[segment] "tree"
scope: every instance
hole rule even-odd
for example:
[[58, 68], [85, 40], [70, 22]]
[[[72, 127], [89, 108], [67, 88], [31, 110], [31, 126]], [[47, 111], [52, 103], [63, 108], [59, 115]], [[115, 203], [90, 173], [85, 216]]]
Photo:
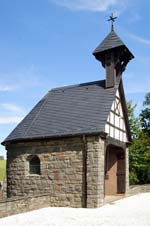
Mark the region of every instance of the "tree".
[[133, 140], [137, 138], [138, 138], [139, 134], [140, 126], [140, 122], [138, 117], [137, 116], [136, 118], [134, 113], [137, 106], [136, 104], [133, 104], [131, 100], [127, 102], [128, 117], [129, 119], [130, 128], [131, 136]]
[[145, 95], [145, 99], [143, 103], [144, 107], [146, 105], [150, 105], [150, 92], [149, 92]]
[[[145, 135], [148, 135], [149, 137], [150, 133], [150, 108], [146, 107], [148, 108], [146, 108], [143, 110], [142, 111], [140, 115], [140, 119], [143, 132], [147, 134]], [[150, 106], [150, 92], [149, 92], [145, 95], [145, 99], [143, 103], [144, 106]]]
[[146, 132], [146, 135], [150, 135], [150, 108], [147, 108], [143, 110], [142, 111], [140, 115], [140, 119], [142, 130], [145, 134]]
[[[143, 184], [150, 183], [150, 108], [146, 108], [142, 110], [138, 118], [134, 118], [134, 112], [136, 105], [132, 105], [132, 101], [128, 106], [129, 117], [129, 121], [131, 129], [133, 139], [132, 144], [129, 148], [129, 152], [130, 172], [130, 184]], [[150, 93], [147, 93], [144, 100], [143, 105], [150, 105]]]
[[135, 140], [132, 146], [130, 146], [129, 151], [130, 170], [130, 183], [133, 184], [146, 184], [150, 183], [150, 137], [142, 137], [142, 138]]
[[135, 147], [134, 144], [139, 136], [140, 126], [139, 122], [139, 118], [136, 118], [134, 113], [137, 105], [132, 103], [132, 101], [128, 101], [127, 104], [128, 115], [130, 127], [132, 141], [132, 145], [129, 148], [129, 172], [130, 172], [129, 176], [130, 184], [135, 184], [139, 183], [139, 180], [137, 175], [137, 171], [136, 169], [138, 165], [138, 152], [137, 152]]

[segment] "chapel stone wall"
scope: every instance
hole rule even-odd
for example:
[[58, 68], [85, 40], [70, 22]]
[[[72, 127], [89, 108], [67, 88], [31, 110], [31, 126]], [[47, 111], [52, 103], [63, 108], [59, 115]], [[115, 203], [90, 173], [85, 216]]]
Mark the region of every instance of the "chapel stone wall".
[[[48, 194], [50, 195], [50, 206], [57, 206], [83, 207], [94, 208], [102, 205], [104, 200], [104, 151], [105, 141], [98, 136], [88, 136], [82, 137], [66, 138], [46, 141], [26, 142], [15, 143], [7, 146], [7, 192], [8, 198], [37, 195]], [[29, 157], [35, 155], [39, 157], [41, 166], [41, 175], [32, 175], [29, 171]]]
[[88, 137], [87, 140], [87, 207], [90, 208], [97, 208], [103, 205], [104, 203], [104, 165], [105, 145], [105, 141], [99, 137], [97, 136], [93, 137]]
[[[7, 158], [8, 159], [7, 166], [7, 183], [8, 181], [7, 191], [8, 197], [25, 196], [48, 193], [51, 197], [51, 206], [63, 206], [82, 207], [83, 177], [83, 142], [82, 138], [76, 137], [78, 138], [60, 139], [47, 141], [35, 142], [28, 142], [13, 144], [7, 147], [8, 151]], [[30, 155], [35, 155], [39, 157], [41, 165], [41, 175], [33, 175], [29, 173], [29, 163], [28, 159]]]

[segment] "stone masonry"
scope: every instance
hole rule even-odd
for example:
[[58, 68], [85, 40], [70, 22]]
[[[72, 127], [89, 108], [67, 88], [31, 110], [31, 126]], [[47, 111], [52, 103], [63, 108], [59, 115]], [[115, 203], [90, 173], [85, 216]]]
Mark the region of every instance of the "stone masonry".
[[[98, 136], [87, 136], [84, 141], [83, 137], [63, 138], [51, 140], [26, 142], [15, 143], [7, 146], [7, 183], [8, 181], [7, 190], [8, 198], [41, 194], [49, 193], [51, 206], [91, 207], [90, 208], [98, 207], [103, 203], [104, 195], [104, 141]], [[29, 174], [29, 163], [28, 159], [31, 155], [35, 155], [39, 157], [41, 166], [41, 175], [35, 175]]]
[[90, 208], [95, 208], [99, 207], [103, 204], [104, 200], [104, 163], [105, 145], [105, 141], [103, 140], [99, 137], [90, 137], [88, 138], [87, 139], [87, 207]]

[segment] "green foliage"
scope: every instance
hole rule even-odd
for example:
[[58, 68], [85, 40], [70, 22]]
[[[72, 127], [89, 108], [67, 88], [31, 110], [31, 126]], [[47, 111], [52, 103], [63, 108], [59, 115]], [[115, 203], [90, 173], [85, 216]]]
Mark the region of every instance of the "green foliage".
[[138, 178], [137, 177], [137, 173], [134, 171], [130, 171], [129, 178], [130, 184], [133, 185], [140, 183], [139, 182]]
[[130, 183], [133, 184], [146, 184], [150, 183], [150, 137], [140, 137], [139, 139], [135, 140], [133, 144], [129, 149], [129, 153], [130, 169]]
[[6, 175], [6, 160], [0, 160], [0, 181], [2, 181]]
[[150, 92], [148, 92], [145, 97], [145, 101], [144, 99], [143, 105], [150, 105]]
[[[150, 183], [150, 108], [146, 108], [142, 110], [138, 118], [135, 118], [134, 113], [134, 112], [136, 105], [133, 105], [131, 101], [127, 104], [128, 107], [129, 121], [131, 129], [131, 133], [133, 141], [133, 143], [129, 148], [129, 153], [130, 173], [130, 184], [146, 184]], [[149, 93], [145, 95], [145, 100], [142, 105], [150, 105], [150, 93]]]
[[132, 101], [128, 101], [127, 103], [128, 115], [130, 127], [132, 140], [133, 139], [134, 139], [138, 138], [139, 134], [140, 127], [140, 123], [139, 118], [136, 118], [134, 114], [135, 109], [137, 105], [135, 104], [133, 105]]
[[150, 108], [147, 108], [143, 110], [142, 111], [140, 115], [141, 126], [143, 131], [144, 132], [150, 135]]

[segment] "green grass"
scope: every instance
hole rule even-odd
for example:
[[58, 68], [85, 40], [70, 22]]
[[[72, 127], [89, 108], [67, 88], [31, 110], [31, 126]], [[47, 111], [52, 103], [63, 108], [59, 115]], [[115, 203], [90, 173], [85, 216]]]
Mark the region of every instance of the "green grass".
[[0, 160], [0, 181], [2, 181], [6, 175], [6, 160]]

